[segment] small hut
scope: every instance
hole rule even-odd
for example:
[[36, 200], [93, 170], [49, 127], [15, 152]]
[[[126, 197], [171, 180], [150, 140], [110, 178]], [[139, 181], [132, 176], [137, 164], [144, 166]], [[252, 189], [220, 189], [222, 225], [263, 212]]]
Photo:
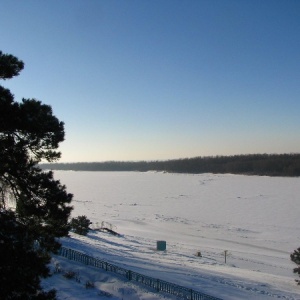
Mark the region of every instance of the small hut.
[[157, 250], [160, 251], [165, 251], [166, 249], [166, 241], [157, 241]]

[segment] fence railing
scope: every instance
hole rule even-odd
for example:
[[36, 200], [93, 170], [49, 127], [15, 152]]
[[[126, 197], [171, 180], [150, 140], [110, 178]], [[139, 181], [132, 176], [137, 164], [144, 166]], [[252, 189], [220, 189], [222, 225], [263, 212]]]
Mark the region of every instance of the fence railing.
[[134, 281], [142, 284], [154, 289], [158, 292], [160, 291], [171, 294], [184, 299], [189, 300], [221, 300], [221, 299], [184, 287], [171, 283], [158, 279], [143, 275], [133, 271], [117, 266], [100, 259], [89, 256], [81, 252], [65, 247], [61, 247], [58, 254], [71, 260], [77, 261], [88, 265], [121, 275], [131, 281]]

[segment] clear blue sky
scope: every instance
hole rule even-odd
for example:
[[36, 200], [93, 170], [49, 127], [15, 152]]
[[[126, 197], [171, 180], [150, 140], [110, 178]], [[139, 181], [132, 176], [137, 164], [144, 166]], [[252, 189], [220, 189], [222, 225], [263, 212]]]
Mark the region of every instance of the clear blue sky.
[[296, 0], [218, 0], [191, 1], [163, 0], [80, 0], [22, 1], [0, 0], [0, 50], [14, 55], [26, 62], [22, 75], [1, 84], [11, 89], [18, 101], [24, 98], [35, 98], [52, 106], [54, 114], [65, 123], [66, 140], [60, 147], [63, 162], [121, 160], [156, 160], [213, 155], [226, 155], [256, 153], [283, 153], [300, 152], [300, 1]]

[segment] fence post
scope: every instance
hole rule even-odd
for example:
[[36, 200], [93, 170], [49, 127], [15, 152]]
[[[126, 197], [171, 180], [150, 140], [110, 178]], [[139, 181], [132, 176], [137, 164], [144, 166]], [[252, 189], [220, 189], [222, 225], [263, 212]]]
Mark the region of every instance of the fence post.
[[129, 269], [127, 274], [128, 276], [128, 280], [131, 281], [132, 279], [132, 273]]
[[157, 287], [156, 288], [158, 293], [160, 290], [160, 283], [158, 278], [157, 280]]
[[191, 298], [189, 299], [193, 300], [193, 290], [191, 288], [190, 292], [191, 294]]

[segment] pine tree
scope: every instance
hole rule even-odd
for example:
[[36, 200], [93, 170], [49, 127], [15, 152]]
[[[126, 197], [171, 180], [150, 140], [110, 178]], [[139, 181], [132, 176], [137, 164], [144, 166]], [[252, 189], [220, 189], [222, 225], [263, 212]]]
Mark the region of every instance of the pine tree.
[[[38, 163], [44, 160], [52, 162], [60, 158], [60, 154], [57, 150], [59, 143], [64, 140], [64, 123], [59, 121], [52, 113], [51, 107], [33, 99], [24, 99], [20, 102], [16, 102], [10, 91], [0, 85], [0, 254], [0, 276], [1, 280], [0, 299], [55, 299], [55, 294], [52, 290], [48, 293], [41, 290], [39, 278], [49, 276], [49, 270], [46, 265], [50, 260], [50, 254], [57, 251], [60, 245], [56, 238], [68, 235], [69, 230], [68, 219], [72, 208], [70, 204], [72, 196], [60, 182], [55, 180], [51, 171], [45, 172], [39, 168]], [[0, 79], [8, 79], [19, 74], [25, 64], [13, 55], [4, 54], [0, 51]], [[14, 199], [15, 205], [14, 211], [8, 208], [9, 199]]]
[[93, 223], [84, 215], [80, 216], [76, 217], [78, 218], [72, 218], [71, 222], [70, 223], [71, 229], [76, 233], [82, 235], [87, 235], [87, 234], [89, 230], [89, 225]]
[[[291, 260], [296, 264], [297, 264], [297, 268], [295, 268], [294, 267], [293, 272], [298, 274], [300, 277], [300, 246], [297, 250], [293, 250], [295, 251], [290, 255]], [[300, 284], [300, 280], [295, 280], [298, 284], [299, 286]]]

